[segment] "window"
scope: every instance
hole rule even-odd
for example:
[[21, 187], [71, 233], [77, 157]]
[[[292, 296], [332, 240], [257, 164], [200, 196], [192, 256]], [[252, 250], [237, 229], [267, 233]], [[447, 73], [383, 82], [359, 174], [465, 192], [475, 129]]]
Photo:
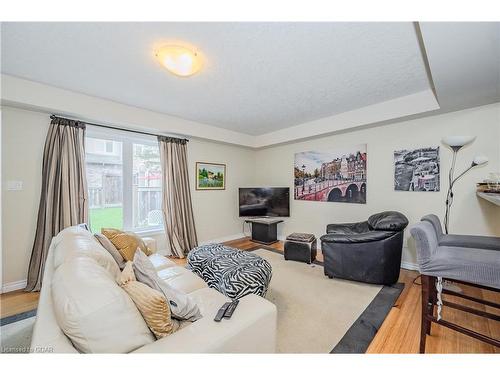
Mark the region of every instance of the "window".
[[133, 187], [134, 191], [133, 210], [133, 228], [139, 228], [156, 227], [162, 225], [163, 215], [161, 208], [161, 170], [158, 144], [154, 145], [148, 145], [133, 143]]
[[121, 148], [117, 145], [120, 143], [109, 140], [95, 138], [91, 138], [87, 137], [86, 147], [87, 153], [95, 155], [119, 155], [121, 152]]
[[101, 228], [108, 227], [135, 231], [158, 230], [163, 228], [163, 215], [161, 205], [162, 198], [161, 191], [161, 168], [158, 144], [153, 137], [147, 137], [116, 131], [104, 130], [97, 127], [88, 126], [86, 138], [86, 161], [89, 207], [89, 221], [92, 232], [100, 232]]
[[114, 149], [113, 145], [114, 147], [114, 142], [112, 141], [106, 141], [106, 153], [111, 154], [112, 154]]

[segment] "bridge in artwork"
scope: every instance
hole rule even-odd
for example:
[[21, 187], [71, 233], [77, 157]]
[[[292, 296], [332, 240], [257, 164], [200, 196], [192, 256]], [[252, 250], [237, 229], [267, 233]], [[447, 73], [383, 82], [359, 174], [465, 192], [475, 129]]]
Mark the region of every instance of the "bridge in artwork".
[[302, 186], [296, 186], [294, 195], [296, 200], [322, 201], [339, 202], [366, 203], [366, 182], [362, 180], [360, 181], [350, 181], [328, 180], [315, 183], [311, 183], [307, 184], [307, 182]]

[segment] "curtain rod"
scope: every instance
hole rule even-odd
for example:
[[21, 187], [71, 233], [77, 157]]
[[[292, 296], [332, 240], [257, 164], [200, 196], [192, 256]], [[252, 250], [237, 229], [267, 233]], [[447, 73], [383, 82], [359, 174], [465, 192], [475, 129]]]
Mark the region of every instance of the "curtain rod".
[[112, 126], [108, 125], [100, 124], [84, 121], [72, 119], [62, 116], [60, 116], [52, 114], [50, 117], [51, 119], [60, 118], [69, 120], [78, 121], [84, 123], [88, 125], [106, 128], [116, 130], [130, 132], [138, 134], [153, 136], [158, 137], [158, 136], [165, 137], [176, 138], [181, 139], [189, 143], [189, 139], [176, 137], [172, 137], [168, 135], [162, 134], [152, 133], [136, 130], [129, 129], [125, 128], [121, 128], [117, 126]]

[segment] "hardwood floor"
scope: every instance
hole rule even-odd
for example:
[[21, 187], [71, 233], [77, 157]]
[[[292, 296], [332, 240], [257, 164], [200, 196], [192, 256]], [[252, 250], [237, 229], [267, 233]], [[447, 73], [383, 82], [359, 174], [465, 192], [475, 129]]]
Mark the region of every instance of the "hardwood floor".
[[[388, 315], [369, 347], [366, 353], [418, 353], [420, 336], [421, 291], [418, 278], [415, 284], [414, 279], [418, 276], [418, 272], [401, 269], [399, 282], [405, 283], [405, 288]], [[500, 349], [433, 323], [431, 336], [427, 336], [426, 353], [500, 353]], [[493, 337], [500, 338], [500, 322], [489, 320], [445, 307], [442, 314], [443, 318]], [[486, 299], [500, 303], [500, 296], [492, 292], [484, 291], [466, 286], [462, 286], [464, 292], [475, 297]], [[226, 245], [246, 250], [255, 247], [256, 245], [247, 238], [227, 242]], [[464, 301], [456, 297], [446, 296], [448, 301], [464, 303]], [[279, 242], [272, 245], [274, 249], [283, 251], [283, 243]], [[481, 305], [466, 301], [465, 305], [481, 309]], [[485, 310], [494, 313], [495, 308], [488, 308]], [[318, 260], [323, 261], [322, 254], [318, 254]]]
[[[413, 280], [418, 276], [418, 272], [401, 269], [400, 280], [406, 286], [367, 350], [367, 353], [418, 353], [420, 330], [420, 286]], [[427, 339], [427, 353], [500, 353], [500, 349], [433, 323], [431, 335]], [[443, 318], [493, 337], [500, 338], [500, 322], [479, 317], [445, 307], [443, 311]], [[36, 308], [38, 300], [38, 293], [28, 293], [17, 291], [0, 295], [0, 305], [1, 317], [9, 316]], [[500, 296], [496, 293], [481, 290], [461, 285], [464, 291], [470, 295], [500, 303]], [[246, 238], [225, 242], [226, 245], [244, 250], [249, 250], [259, 246]], [[468, 306], [485, 309], [481, 305], [446, 295], [445, 299], [450, 301], [464, 303]], [[283, 252], [283, 243], [279, 242], [269, 246]], [[177, 264], [182, 265], [186, 264], [186, 259], [173, 259]], [[488, 312], [499, 313], [493, 308], [485, 308]], [[318, 253], [318, 260], [322, 261], [322, 255]]]
[[2, 318], [14, 315], [35, 309], [38, 305], [39, 293], [30, 293], [22, 291], [15, 291], [6, 293], [0, 295], [0, 317]]

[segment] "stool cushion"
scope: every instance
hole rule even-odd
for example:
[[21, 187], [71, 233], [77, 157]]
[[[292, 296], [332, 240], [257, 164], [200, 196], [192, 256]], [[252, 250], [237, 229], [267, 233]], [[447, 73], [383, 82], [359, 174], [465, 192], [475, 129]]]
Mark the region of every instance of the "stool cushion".
[[315, 237], [314, 234], [304, 233], [292, 233], [286, 237], [286, 240], [288, 240], [300, 242], [310, 242], [314, 241]]
[[459, 247], [439, 246], [436, 251], [430, 259], [420, 266], [420, 272], [425, 275], [448, 278], [496, 288], [500, 288], [500, 252], [493, 250], [471, 249], [472, 248]]
[[249, 294], [255, 294], [264, 297], [267, 292], [268, 286], [272, 276], [272, 269], [270, 264], [262, 258], [252, 253], [228, 247], [221, 244], [210, 244], [200, 246], [190, 251], [187, 258], [188, 267], [205, 281], [209, 287], [213, 288], [232, 299], [237, 299]]

